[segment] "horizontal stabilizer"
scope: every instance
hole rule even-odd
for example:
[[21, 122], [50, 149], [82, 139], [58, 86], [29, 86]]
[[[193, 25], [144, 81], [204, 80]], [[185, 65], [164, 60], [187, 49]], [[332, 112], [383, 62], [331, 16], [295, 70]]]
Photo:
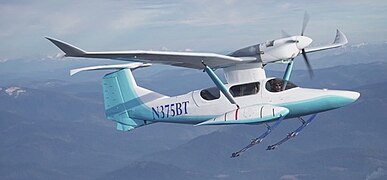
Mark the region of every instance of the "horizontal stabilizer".
[[65, 53], [65, 56], [77, 57], [81, 57], [87, 53], [87, 52], [79, 48], [65, 42], [55, 39], [48, 37], [45, 38], [47, 39], [57, 46], [59, 48]]
[[138, 68], [147, 67], [148, 67], [152, 64], [148, 63], [144, 63], [137, 62], [133, 63], [124, 64], [108, 65], [104, 65], [87, 67], [74, 69], [70, 70], [70, 74], [71, 76], [77, 73], [84, 71], [102, 70], [112, 70], [127, 69], [131, 69], [133, 70]]
[[328, 45], [314, 47], [310, 48], [306, 48], [305, 51], [306, 53], [319, 51], [328, 49], [337, 48], [342, 46], [348, 43], [348, 41], [345, 34], [341, 32], [341, 31], [337, 29], [337, 30], [334, 42], [332, 44]]
[[286, 116], [289, 112], [288, 108], [270, 105], [253, 105], [255, 106], [251, 106], [238, 109], [231, 111], [209, 120], [198, 124], [195, 126], [206, 125], [219, 125], [240, 124], [256, 124], [274, 120], [278, 119], [281, 117]]
[[132, 126], [127, 125], [120, 123], [117, 122], [117, 126], [116, 129], [122, 131], [129, 131], [134, 129], [134, 127]]

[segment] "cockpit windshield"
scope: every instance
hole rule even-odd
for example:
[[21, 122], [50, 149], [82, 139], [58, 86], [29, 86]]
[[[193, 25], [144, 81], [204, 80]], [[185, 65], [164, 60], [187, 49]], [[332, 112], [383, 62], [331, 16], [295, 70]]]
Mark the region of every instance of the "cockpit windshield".
[[268, 41], [265, 43], [266, 47], [269, 47], [274, 46], [274, 40], [270, 41]]
[[[284, 80], [279, 78], [274, 78], [276, 79], [272, 79], [268, 81], [267, 80], [266, 86], [265, 84], [267, 90], [271, 92], [279, 92], [290, 89], [297, 87], [296, 85], [289, 81], [285, 82]], [[286, 86], [285, 88], [283, 87]]]

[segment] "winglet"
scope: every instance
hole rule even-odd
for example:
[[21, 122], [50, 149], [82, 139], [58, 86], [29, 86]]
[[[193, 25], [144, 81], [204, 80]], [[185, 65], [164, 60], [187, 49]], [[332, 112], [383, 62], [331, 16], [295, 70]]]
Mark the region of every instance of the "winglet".
[[57, 46], [60, 49], [65, 53], [65, 56], [78, 57], [86, 54], [87, 52], [79, 48], [67, 43], [53, 38], [48, 37], [44, 37], [47, 39]]
[[348, 41], [346, 35], [338, 29], [337, 29], [335, 38], [333, 43], [328, 45], [321, 46], [309, 48], [306, 48], [305, 51], [306, 53], [319, 51], [328, 49], [337, 48], [343, 46], [348, 43]]
[[334, 44], [339, 44], [344, 45], [348, 43], [348, 41], [346, 35], [338, 29], [337, 28], [336, 35], [335, 39], [333, 43]]

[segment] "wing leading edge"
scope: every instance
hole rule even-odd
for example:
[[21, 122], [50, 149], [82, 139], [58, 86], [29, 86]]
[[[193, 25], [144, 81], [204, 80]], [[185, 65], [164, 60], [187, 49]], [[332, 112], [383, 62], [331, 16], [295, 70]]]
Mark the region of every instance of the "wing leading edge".
[[337, 28], [335, 39], [333, 43], [329, 45], [320, 46], [316, 47], [306, 48], [305, 51], [307, 53], [313, 52], [320, 51], [328, 49], [337, 48], [343, 46], [348, 43], [348, 41], [345, 34], [338, 29]]
[[157, 63], [190, 68], [199, 69], [203, 69], [202, 60], [209, 66], [213, 68], [223, 68], [231, 66], [236, 64], [248, 62], [252, 60], [243, 60], [242, 58], [234, 57], [213, 53], [186, 52], [153, 51], [136, 50], [128, 51], [121, 51], [99, 52], [88, 52], [81, 49], [77, 47], [62, 41], [48, 37], [45, 37], [54, 44], [60, 49], [64, 52], [66, 57], [75, 57], [96, 58], [100, 58], [117, 60], [137, 62], [150, 63]]

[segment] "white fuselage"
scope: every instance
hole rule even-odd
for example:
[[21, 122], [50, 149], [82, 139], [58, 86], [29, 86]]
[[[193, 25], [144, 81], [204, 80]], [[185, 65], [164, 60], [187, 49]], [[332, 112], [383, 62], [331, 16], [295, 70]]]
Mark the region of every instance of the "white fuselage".
[[[275, 78], [268, 78], [255, 81], [259, 83], [259, 89], [256, 94], [244, 95], [238, 97], [234, 97], [240, 108], [256, 105], [263, 105], [267, 104], [289, 108], [289, 113], [286, 118], [298, 117], [325, 111], [341, 107], [353, 102], [359, 97], [360, 93], [349, 91], [330, 90], [322, 89], [312, 89], [296, 87], [279, 92], [272, 92], [268, 90], [270, 80]], [[221, 93], [219, 98], [207, 100], [201, 95], [202, 90], [196, 90], [183, 95], [172, 97], [165, 97], [143, 104], [152, 109], [153, 115], [145, 117], [140, 115], [136, 117], [135, 113], [131, 115], [135, 118], [144, 119], [149, 121], [158, 122], [164, 122], [183, 123], [196, 124], [221, 115], [227, 112], [235, 110], [237, 107], [229, 102], [225, 96]], [[225, 85], [228, 89], [239, 84], [227, 84]]]

